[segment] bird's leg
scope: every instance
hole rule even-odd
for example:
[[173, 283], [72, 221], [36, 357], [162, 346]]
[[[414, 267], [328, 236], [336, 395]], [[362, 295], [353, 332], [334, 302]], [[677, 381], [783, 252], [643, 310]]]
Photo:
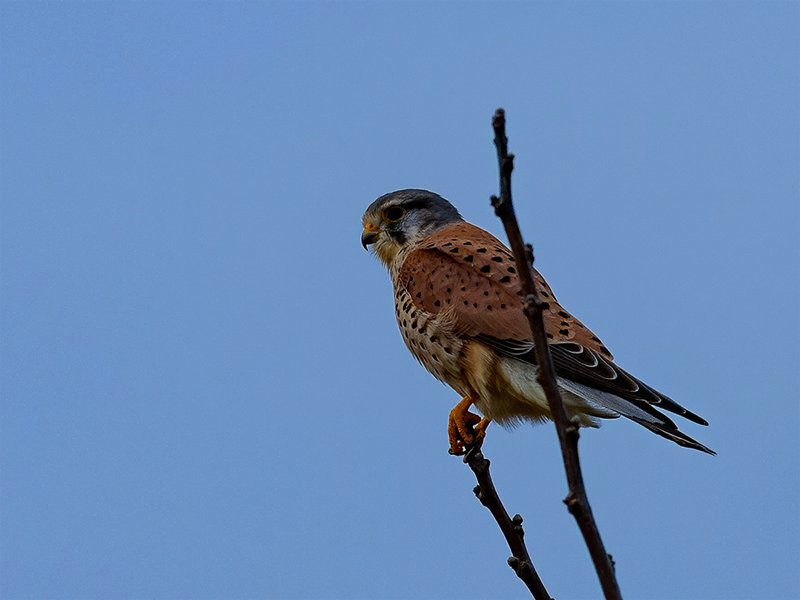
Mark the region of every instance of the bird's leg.
[[486, 418], [482, 419], [477, 415], [468, 411], [474, 400], [467, 396], [462, 399], [451, 411], [449, 415], [448, 430], [450, 449], [450, 454], [459, 455], [465, 454], [465, 446], [471, 446], [476, 442], [483, 441], [490, 419]]

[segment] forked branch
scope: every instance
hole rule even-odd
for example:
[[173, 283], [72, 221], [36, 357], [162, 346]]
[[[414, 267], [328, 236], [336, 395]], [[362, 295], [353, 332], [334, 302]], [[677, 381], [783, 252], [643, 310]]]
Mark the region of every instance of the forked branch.
[[505, 129], [505, 114], [503, 109], [497, 109], [492, 120], [500, 177], [500, 195], [492, 197], [491, 202], [497, 216], [501, 219], [513, 253], [524, 297], [524, 311], [530, 324], [537, 366], [537, 381], [543, 388], [558, 435], [569, 488], [568, 494], [564, 501], [571, 514], [575, 517], [593, 561], [606, 600], [621, 600], [622, 596], [616, 579], [612, 558], [606, 551], [590, 507], [583, 480], [578, 453], [578, 424], [568, 419], [558, 388], [554, 369], [545, 332], [543, 311], [549, 305], [542, 301], [535, 287], [532, 272], [534, 259], [532, 246], [524, 243], [513, 207], [511, 189], [511, 176], [514, 156], [508, 153], [508, 141]]

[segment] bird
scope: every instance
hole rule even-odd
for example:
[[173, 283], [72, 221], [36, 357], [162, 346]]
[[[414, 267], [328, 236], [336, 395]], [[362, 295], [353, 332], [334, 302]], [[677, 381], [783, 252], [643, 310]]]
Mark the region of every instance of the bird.
[[[491, 233], [463, 219], [457, 208], [442, 196], [424, 189], [402, 189], [377, 197], [362, 214], [361, 245], [371, 250], [389, 271], [394, 291], [395, 316], [404, 342], [411, 354], [435, 377], [463, 397], [448, 414], [449, 453], [461, 455], [484, 437], [491, 421], [510, 428], [524, 422], [539, 423], [553, 418], [543, 391], [536, 379], [537, 366], [529, 323], [523, 309], [523, 294], [512, 252]], [[540, 273], [531, 267], [539, 296], [545, 303], [544, 317], [546, 336], [566, 414], [579, 427], [599, 427], [600, 420], [624, 417], [681, 446], [712, 454], [716, 452], [680, 431], [665, 411], [706, 427], [707, 421], [616, 365], [610, 351], [593, 332], [558, 303], [552, 290]], [[483, 417], [469, 411], [474, 406]]]

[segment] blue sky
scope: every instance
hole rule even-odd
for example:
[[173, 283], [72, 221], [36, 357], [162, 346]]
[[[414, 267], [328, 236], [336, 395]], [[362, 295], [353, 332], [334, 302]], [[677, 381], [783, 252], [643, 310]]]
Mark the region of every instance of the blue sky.
[[[378, 195], [401, 187], [425, 187], [450, 198], [469, 220], [500, 234], [487, 200], [498, 186], [489, 119], [497, 105], [507, 108], [519, 219], [559, 300], [600, 335], [622, 366], [711, 421], [708, 429], [686, 423], [684, 430], [720, 452], [715, 458], [682, 449], [629, 422], [616, 421], [582, 435], [581, 450], [591, 500], [626, 597], [652, 600], [800, 598], [797, 436], [799, 386], [798, 167], [800, 163], [800, 9], [797, 3], [151, 3], [4, 3], [0, 9], [0, 596], [10, 599], [480, 598], [526, 596], [505, 562], [508, 552], [492, 519], [472, 495], [473, 474], [447, 452], [446, 419], [456, 394], [436, 382], [408, 355], [395, 328], [388, 275], [359, 245], [361, 211]], [[575, 524], [561, 503], [566, 487], [553, 428], [491, 429], [485, 448], [506, 507], [525, 516], [528, 543], [542, 578], [559, 599], [597, 598], [597, 582]]]

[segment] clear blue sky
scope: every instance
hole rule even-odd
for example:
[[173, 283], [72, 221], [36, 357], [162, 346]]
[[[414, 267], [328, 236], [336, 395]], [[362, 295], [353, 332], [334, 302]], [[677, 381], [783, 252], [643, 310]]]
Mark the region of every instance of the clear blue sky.
[[[711, 421], [707, 429], [687, 423], [684, 430], [720, 452], [716, 458], [680, 448], [629, 422], [614, 421], [581, 437], [589, 493], [627, 598], [654, 600], [800, 598], [798, 455], [799, 382], [798, 169], [800, 162], [800, 6], [796, 3], [389, 4], [345, 3], [3, 3], [0, 7], [0, 326], [0, 594], [4, 599], [523, 598], [526, 593], [504, 562], [508, 552], [492, 519], [472, 495], [473, 474], [447, 452], [446, 419], [456, 394], [436, 382], [408, 354], [395, 327], [388, 275], [359, 245], [360, 213], [377, 195], [402, 187], [427, 187], [453, 200], [469, 220], [500, 233], [487, 199], [498, 187], [489, 119], [497, 105], [507, 108], [512, 149], [518, 157], [514, 186], [521, 223], [559, 300], [601, 335], [621, 365]], [[598, 598], [597, 582], [577, 529], [561, 502], [566, 488], [553, 428], [491, 429], [485, 450], [508, 508], [525, 516], [527, 540], [543, 579], [558, 600]]]

